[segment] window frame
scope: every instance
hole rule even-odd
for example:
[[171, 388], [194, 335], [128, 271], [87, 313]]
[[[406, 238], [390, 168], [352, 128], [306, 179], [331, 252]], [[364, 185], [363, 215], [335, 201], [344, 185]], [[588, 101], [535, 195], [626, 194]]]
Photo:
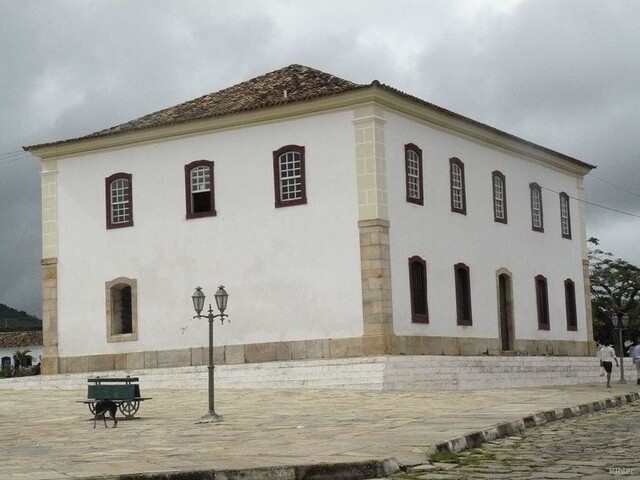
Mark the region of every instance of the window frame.
[[[138, 320], [137, 297], [137, 280], [125, 277], [119, 277], [105, 283], [105, 297], [106, 303], [105, 307], [106, 319], [106, 335], [108, 343], [130, 341], [134, 341], [138, 340]], [[130, 304], [131, 326], [131, 332], [122, 333], [118, 331], [116, 314], [119, 310], [115, 304], [116, 299], [114, 298], [116, 293], [126, 287], [130, 288]]]
[[[275, 207], [279, 208], [307, 204], [306, 183], [306, 168], [305, 147], [291, 144], [281, 147], [273, 152], [274, 187], [275, 203]], [[287, 153], [297, 153], [300, 157], [300, 198], [296, 198], [292, 200], [282, 200], [282, 181], [280, 165], [280, 158]]]
[[[133, 214], [134, 216], [133, 203], [133, 193], [132, 174], [122, 172], [118, 172], [105, 178], [106, 211], [106, 229], [113, 229], [131, 227], [134, 225]], [[120, 180], [124, 180], [128, 182], [127, 190], [128, 200], [127, 198], [128, 218], [127, 222], [113, 222], [113, 210], [114, 204], [112, 200], [112, 184]]]
[[567, 325], [567, 331], [577, 331], [577, 309], [576, 296], [575, 283], [571, 279], [567, 279], [564, 281], [565, 301], [565, 306]]
[[[457, 263], [454, 267], [455, 296], [456, 300], [456, 315], [457, 325], [462, 326], [470, 326], [473, 324], [472, 313], [471, 282], [470, 269], [465, 263]], [[464, 272], [465, 283], [461, 285], [459, 272]]]
[[[409, 277], [410, 304], [411, 310], [411, 318], [413, 323], [429, 323], [428, 302], [428, 282], [426, 261], [418, 256], [413, 256], [408, 259]], [[422, 278], [423, 282], [421, 294], [423, 299], [423, 305], [424, 313], [416, 313], [418, 300], [416, 296], [417, 287], [414, 283], [414, 274], [413, 269], [414, 265], [418, 265], [421, 269]]]
[[[501, 172], [496, 170], [492, 172], [492, 193], [493, 203], [494, 221], [499, 223], [508, 224], [507, 204], [506, 183], [506, 177]], [[501, 182], [502, 194], [502, 198], [498, 199], [496, 195], [496, 182], [497, 180]], [[502, 202], [502, 210], [503, 216], [501, 219], [498, 215], [498, 202]]]
[[[184, 166], [185, 176], [185, 197], [186, 219], [191, 219], [216, 216], [217, 214], [215, 203], [214, 162], [207, 160], [196, 160]], [[210, 209], [202, 212], [194, 212], [193, 192], [192, 189], [192, 173], [195, 169], [204, 167], [209, 169], [209, 201]]]
[[[544, 223], [543, 204], [542, 191], [541, 186], [534, 182], [530, 184], [530, 200], [531, 218], [531, 222], [532, 230], [538, 232], [544, 232]], [[535, 214], [537, 210], [534, 206], [535, 202], [535, 197], [537, 194], [539, 201], [539, 225], [536, 225], [536, 221]]]
[[[467, 214], [466, 190], [465, 181], [465, 175], [464, 164], [458, 157], [452, 157], [449, 161], [450, 192], [451, 202], [451, 211], [465, 215]], [[459, 168], [460, 172], [460, 187], [454, 187], [454, 168]], [[456, 192], [459, 192], [461, 207], [456, 206]]]
[[[406, 195], [406, 202], [420, 205], [424, 205], [423, 171], [422, 151], [416, 144], [410, 143], [405, 145], [405, 173]], [[417, 157], [416, 162], [418, 171], [417, 175], [411, 175], [410, 170], [410, 161], [409, 156], [414, 153]], [[411, 196], [410, 179], [416, 178], [418, 190], [418, 197]]]
[[[562, 238], [569, 239], [569, 241], [572, 237], [571, 232], [571, 226], [570, 203], [570, 198], [568, 194], [562, 191], [559, 195], [561, 234]], [[563, 206], [566, 201], [566, 216], [564, 215], [563, 210]], [[566, 232], [565, 229], [565, 219], [566, 221]]]
[[535, 288], [538, 324], [538, 329], [549, 331], [550, 327], [549, 298], [548, 295], [548, 282], [545, 276], [541, 275], [537, 275], [535, 278]]

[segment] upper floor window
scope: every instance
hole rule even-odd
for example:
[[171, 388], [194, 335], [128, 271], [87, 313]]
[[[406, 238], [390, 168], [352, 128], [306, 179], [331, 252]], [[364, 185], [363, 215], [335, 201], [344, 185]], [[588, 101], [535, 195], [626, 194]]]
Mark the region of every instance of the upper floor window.
[[106, 203], [106, 225], [107, 229], [119, 228], [133, 226], [132, 178], [132, 174], [122, 173], [117, 173], [110, 176], [105, 179]]
[[469, 267], [463, 263], [457, 263], [454, 267], [456, 298], [457, 324], [460, 325], [472, 325], [471, 291], [470, 280], [470, 274]]
[[197, 218], [216, 215], [215, 205], [214, 184], [214, 165], [212, 161], [202, 160], [191, 162], [185, 168], [186, 216], [187, 219]]
[[494, 171], [492, 174], [493, 202], [494, 216], [494, 221], [507, 224], [507, 209], [506, 186], [506, 180], [504, 175], [498, 171]]
[[464, 163], [455, 157], [450, 159], [450, 179], [451, 201], [451, 211], [467, 215], [466, 214], [466, 199], [465, 188]]
[[560, 209], [561, 229], [561, 233], [563, 238], [571, 239], [570, 209], [569, 205], [569, 197], [566, 193], [562, 192], [559, 197], [560, 199]]
[[547, 279], [541, 275], [535, 277], [536, 296], [538, 327], [541, 330], [550, 330], [549, 309]]
[[565, 293], [565, 302], [566, 310], [567, 326], [567, 330], [572, 331], [577, 331], [577, 313], [576, 302], [575, 285], [573, 281], [569, 279], [564, 281]]
[[418, 256], [409, 258], [409, 272], [410, 288], [411, 306], [412, 322], [419, 323], [428, 323], [427, 285], [426, 262]]
[[275, 207], [283, 207], [303, 204], [307, 204], [306, 191], [305, 168], [305, 146], [288, 145], [273, 152], [275, 203]]
[[407, 144], [405, 147], [405, 160], [406, 182], [406, 201], [412, 203], [423, 205], [423, 178], [422, 155], [422, 150], [413, 144]]
[[544, 232], [543, 217], [542, 192], [541, 187], [537, 183], [531, 183], [530, 186], [531, 215], [532, 225], [532, 230], [542, 232]]

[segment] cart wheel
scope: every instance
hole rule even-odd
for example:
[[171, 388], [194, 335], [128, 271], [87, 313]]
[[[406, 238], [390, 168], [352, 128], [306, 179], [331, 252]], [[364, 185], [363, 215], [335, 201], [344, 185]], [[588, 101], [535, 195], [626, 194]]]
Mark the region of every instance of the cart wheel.
[[129, 401], [125, 401], [119, 404], [119, 409], [122, 415], [124, 415], [128, 419], [132, 419], [137, 412], [138, 411], [140, 402], [137, 400], [133, 400]]
[[91, 414], [95, 416], [95, 403], [92, 402], [87, 404], [89, 409], [91, 413]]

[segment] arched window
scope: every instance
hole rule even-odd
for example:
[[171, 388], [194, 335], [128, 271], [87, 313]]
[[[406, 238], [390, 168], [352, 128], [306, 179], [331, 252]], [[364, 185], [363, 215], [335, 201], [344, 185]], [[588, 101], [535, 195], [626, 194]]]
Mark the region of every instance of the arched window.
[[422, 152], [420, 148], [413, 144], [407, 144], [405, 147], [405, 161], [406, 183], [406, 201], [412, 203], [423, 205], [423, 177]]
[[563, 238], [571, 239], [570, 207], [569, 196], [565, 192], [559, 193], [560, 205], [561, 233]]
[[455, 157], [450, 159], [450, 180], [451, 202], [451, 208], [452, 212], [460, 213], [466, 215], [466, 199], [465, 186], [464, 163]]
[[133, 226], [132, 178], [131, 174], [124, 173], [120, 172], [110, 176], [105, 179], [106, 203], [106, 225], [107, 229], [112, 229]]
[[414, 256], [409, 259], [409, 269], [410, 291], [412, 322], [419, 323], [428, 323], [427, 282], [426, 262], [418, 256]]
[[577, 331], [577, 314], [576, 301], [575, 284], [570, 278], [564, 281], [565, 295], [566, 316], [567, 320], [567, 331]]
[[530, 186], [531, 212], [532, 230], [540, 232], [544, 232], [543, 216], [542, 195], [541, 187], [536, 183], [531, 183]]
[[462, 263], [454, 265], [456, 302], [457, 324], [460, 325], [472, 325], [472, 311], [471, 296], [470, 275], [470, 271], [468, 266]]
[[541, 275], [535, 276], [536, 298], [537, 307], [538, 327], [541, 330], [550, 330], [549, 309], [547, 279]]
[[107, 337], [109, 342], [137, 340], [138, 331], [137, 324], [137, 280], [124, 277], [120, 277], [105, 283], [106, 297]]
[[507, 224], [507, 208], [506, 185], [506, 180], [504, 175], [498, 171], [493, 171], [492, 175], [493, 199], [494, 221]]
[[275, 197], [275, 204], [276, 208], [303, 204], [307, 204], [306, 191], [305, 166], [305, 147], [294, 145], [288, 145], [273, 152], [274, 185]]
[[187, 219], [206, 217], [216, 215], [215, 205], [214, 184], [214, 162], [205, 160], [200, 160], [191, 163], [185, 166], [186, 216]]

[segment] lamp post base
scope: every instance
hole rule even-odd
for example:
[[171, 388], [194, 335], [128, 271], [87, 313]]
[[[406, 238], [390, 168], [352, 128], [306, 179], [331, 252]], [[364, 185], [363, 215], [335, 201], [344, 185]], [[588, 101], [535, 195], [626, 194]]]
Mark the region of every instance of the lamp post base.
[[223, 418], [221, 415], [219, 415], [212, 411], [210, 411], [202, 417], [201, 418], [197, 423], [217, 423], [222, 422]]
[[621, 384], [625, 384], [628, 382], [624, 379], [621, 379], [616, 383]]

